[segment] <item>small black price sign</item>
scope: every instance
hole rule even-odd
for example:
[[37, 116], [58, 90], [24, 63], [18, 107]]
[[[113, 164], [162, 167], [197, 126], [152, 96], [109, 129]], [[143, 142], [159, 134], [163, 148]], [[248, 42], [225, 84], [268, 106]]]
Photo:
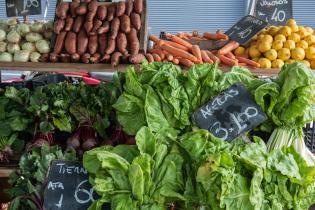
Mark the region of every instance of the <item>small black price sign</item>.
[[40, 15], [42, 12], [41, 4], [41, 0], [6, 0], [6, 11], [7, 17], [25, 16], [30, 15]]
[[[80, 162], [73, 161], [55, 160], [51, 164], [48, 176], [47, 185], [45, 190], [44, 199], [44, 206], [45, 210], [78, 210], [87, 209], [91, 205], [93, 201], [99, 198], [97, 194], [94, 191], [88, 180], [88, 173]], [[109, 206], [104, 205], [102, 210], [110, 210]]]
[[251, 94], [244, 85], [238, 83], [233, 85], [228, 89], [216, 97], [205, 105], [199, 109], [193, 114], [193, 118], [198, 127], [202, 128], [207, 130], [215, 136], [223, 139], [230, 142], [243, 133], [252, 129], [256, 127], [267, 119], [266, 115], [262, 110], [256, 103]]
[[264, 20], [272, 25], [285, 25], [285, 24], [289, 19], [293, 18], [292, 4], [292, 0], [256, 0], [253, 10], [251, 13], [255, 15], [257, 17]]
[[227, 35], [233, 40], [236, 41], [242, 45], [246, 44], [249, 40], [268, 25], [268, 23], [258, 18], [251, 15], [247, 15], [240, 20], [227, 31], [224, 33]]

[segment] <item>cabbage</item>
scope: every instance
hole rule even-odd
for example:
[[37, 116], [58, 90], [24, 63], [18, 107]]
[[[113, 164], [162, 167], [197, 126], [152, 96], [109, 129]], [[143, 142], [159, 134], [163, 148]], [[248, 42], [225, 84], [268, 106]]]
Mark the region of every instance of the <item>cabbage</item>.
[[25, 42], [22, 46], [22, 50], [26, 50], [27, 51], [32, 52], [36, 51], [36, 48], [34, 43], [30, 42]]
[[6, 37], [7, 41], [11, 43], [18, 43], [20, 41], [21, 37], [19, 33], [15, 30], [13, 30], [9, 32]]
[[16, 51], [14, 54], [14, 61], [17, 62], [28, 62], [29, 60], [30, 52], [29, 52], [25, 50], [20, 50], [22, 51]]
[[0, 62], [12, 62], [13, 58], [12, 59], [12, 54], [11, 54], [7, 52], [3, 52], [1, 53], [0, 54]]
[[44, 31], [44, 27], [43, 23], [39, 22], [34, 22], [34, 23], [30, 25], [30, 28], [32, 32], [36, 32], [39, 33]]
[[0, 52], [5, 52], [6, 51], [7, 43], [6, 42], [2, 42], [1, 40], [0, 45]]
[[0, 29], [4, 30], [6, 33], [8, 30], [8, 25], [5, 21], [1, 21], [0, 24]]
[[37, 52], [33, 52], [30, 54], [30, 58], [31, 62], [39, 62], [39, 60], [41, 56], [41, 54]]
[[54, 25], [53, 21], [49, 21], [45, 23], [44, 26], [45, 31], [53, 31], [54, 27]]
[[36, 42], [44, 38], [43, 37], [42, 35], [38, 33], [31, 32], [27, 34], [26, 37], [25, 37], [28, 42]]
[[45, 40], [40, 40], [38, 41], [37, 41], [35, 45], [37, 49], [40, 53], [49, 53], [50, 51], [49, 43]]
[[6, 38], [6, 32], [4, 30], [0, 29], [0, 41], [4, 41]]
[[30, 32], [30, 26], [26, 24], [22, 23], [23, 24], [19, 24], [17, 27], [17, 31], [21, 36], [25, 36], [26, 34]]
[[20, 46], [17, 44], [13, 43], [9, 43], [7, 46], [7, 50], [8, 52], [14, 54], [12, 53], [16, 53], [15, 52], [20, 50]]
[[12, 18], [14, 19], [9, 19], [7, 22], [7, 23], [9, 26], [13, 26], [17, 25], [18, 21], [17, 22], [17, 18]]

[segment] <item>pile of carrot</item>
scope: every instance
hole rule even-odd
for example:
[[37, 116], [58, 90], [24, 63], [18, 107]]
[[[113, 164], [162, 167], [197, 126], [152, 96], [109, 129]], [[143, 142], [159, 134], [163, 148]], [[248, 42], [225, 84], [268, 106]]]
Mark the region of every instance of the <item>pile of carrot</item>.
[[[149, 40], [153, 42], [154, 44], [153, 48], [148, 50], [148, 52], [146, 55], [148, 62], [152, 62], [157, 61], [159, 62], [164, 61], [172, 62], [175, 64], [179, 64], [186, 67], [190, 67], [194, 64], [211, 63], [220, 63], [221, 66], [227, 66], [229, 67], [237, 65], [244, 66], [249, 66], [259, 68], [260, 64], [247, 58], [246, 55], [242, 56], [235, 56], [233, 53], [234, 50], [239, 47], [239, 43], [233, 41], [229, 41], [225, 46], [218, 50], [201, 50], [198, 45], [193, 45], [186, 40], [183, 36], [173, 35], [167, 34], [166, 36], [167, 40], [163, 40], [153, 35], [149, 36]], [[228, 37], [222, 38], [227, 35], [220, 35], [224, 33], [217, 32], [216, 35], [208, 33], [203, 34], [210, 38], [217, 39], [228, 39]]]

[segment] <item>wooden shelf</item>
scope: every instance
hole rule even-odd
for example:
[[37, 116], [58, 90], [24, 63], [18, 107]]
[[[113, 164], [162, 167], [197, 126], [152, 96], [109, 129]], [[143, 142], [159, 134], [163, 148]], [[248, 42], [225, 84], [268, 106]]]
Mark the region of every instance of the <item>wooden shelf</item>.
[[4, 167], [0, 166], [0, 178], [5, 178], [9, 177], [9, 175], [13, 172], [19, 168], [17, 167]]
[[[14, 62], [7, 63], [3, 62], [0, 62], [0, 70], [26, 71], [50, 72], [106, 72], [125, 71], [128, 65], [120, 65], [116, 67], [113, 67], [109, 64], [92, 64], [70, 63], [36, 63], [28, 62], [24, 63]], [[259, 76], [274, 76], [278, 74], [280, 70], [278, 69], [260, 69], [254, 68], [256, 69], [250, 69], [254, 75]], [[221, 68], [224, 72], [229, 71], [229, 68]]]

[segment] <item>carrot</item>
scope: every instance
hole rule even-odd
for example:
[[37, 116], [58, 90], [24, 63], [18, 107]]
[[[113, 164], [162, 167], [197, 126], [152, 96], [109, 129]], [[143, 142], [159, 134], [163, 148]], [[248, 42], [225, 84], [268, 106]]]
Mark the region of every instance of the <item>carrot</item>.
[[239, 66], [243, 67], [247, 67], [247, 64], [245, 63], [238, 63]]
[[162, 61], [162, 60], [158, 54], [153, 53], [152, 55], [154, 59], [154, 61], [158, 62]]
[[222, 55], [226, 55], [227, 53], [232, 51], [238, 47], [239, 47], [239, 43], [235, 41], [231, 41], [222, 48], [218, 51], [218, 54]]
[[210, 58], [206, 52], [207, 51], [202, 50], [201, 53], [202, 58], [203, 62], [212, 64], [213, 62]]
[[175, 58], [171, 61], [175, 64], [178, 65], [179, 64], [179, 60], [176, 58]]
[[164, 53], [163, 53], [161, 49], [149, 49], [148, 52], [152, 54], [156, 54], [159, 55], [159, 56], [162, 60], [166, 57]]
[[192, 46], [193, 45], [188, 42], [176, 36], [172, 36], [171, 38], [171, 42], [172, 41], [179, 44], [184, 46], [188, 48], [189, 49], [193, 48], [192, 47]]
[[221, 62], [229, 66], [233, 66], [238, 64], [238, 61], [236, 60], [231, 59], [227, 57], [224, 55], [218, 55], [220, 60], [221, 60]]
[[227, 40], [229, 39], [227, 35], [221, 32], [213, 33], [205, 32], [203, 35], [204, 38], [211, 40]]
[[149, 36], [149, 40], [155, 43], [159, 42], [160, 40], [157, 36], [151, 35]]
[[160, 47], [164, 50], [165, 50], [174, 56], [178, 56], [192, 61], [192, 62], [196, 62], [198, 59], [193, 55], [183, 50], [179, 49], [176, 48], [166, 44], [165, 44]]
[[177, 43], [170, 41], [164, 41], [165, 43], [173, 47], [187, 51], [190, 49], [186, 47]]
[[154, 56], [153, 58], [152, 54], [147, 53], [146, 56], [146, 58], [149, 63], [154, 62]]
[[192, 54], [197, 57], [198, 60], [202, 62], [202, 57], [200, 47], [197, 45], [193, 45], [191, 49]]
[[183, 58], [179, 58], [179, 63], [183, 65], [183, 66], [190, 67], [193, 65], [193, 61], [192, 63], [190, 60]]
[[244, 63], [250, 66], [258, 68], [260, 67], [260, 64], [259, 63], [246, 58], [240, 56], [236, 56], [236, 60], [237, 58], [239, 62]]
[[233, 53], [232, 52], [228, 52], [225, 56], [232, 59], [235, 59], [235, 57]]
[[209, 51], [205, 51], [209, 57], [214, 63], [215, 61], [215, 63], [220, 61], [218, 57], [213, 54], [213, 53]]
[[169, 54], [167, 56], [167, 60], [171, 62], [172, 62], [174, 58], [173, 55]]

